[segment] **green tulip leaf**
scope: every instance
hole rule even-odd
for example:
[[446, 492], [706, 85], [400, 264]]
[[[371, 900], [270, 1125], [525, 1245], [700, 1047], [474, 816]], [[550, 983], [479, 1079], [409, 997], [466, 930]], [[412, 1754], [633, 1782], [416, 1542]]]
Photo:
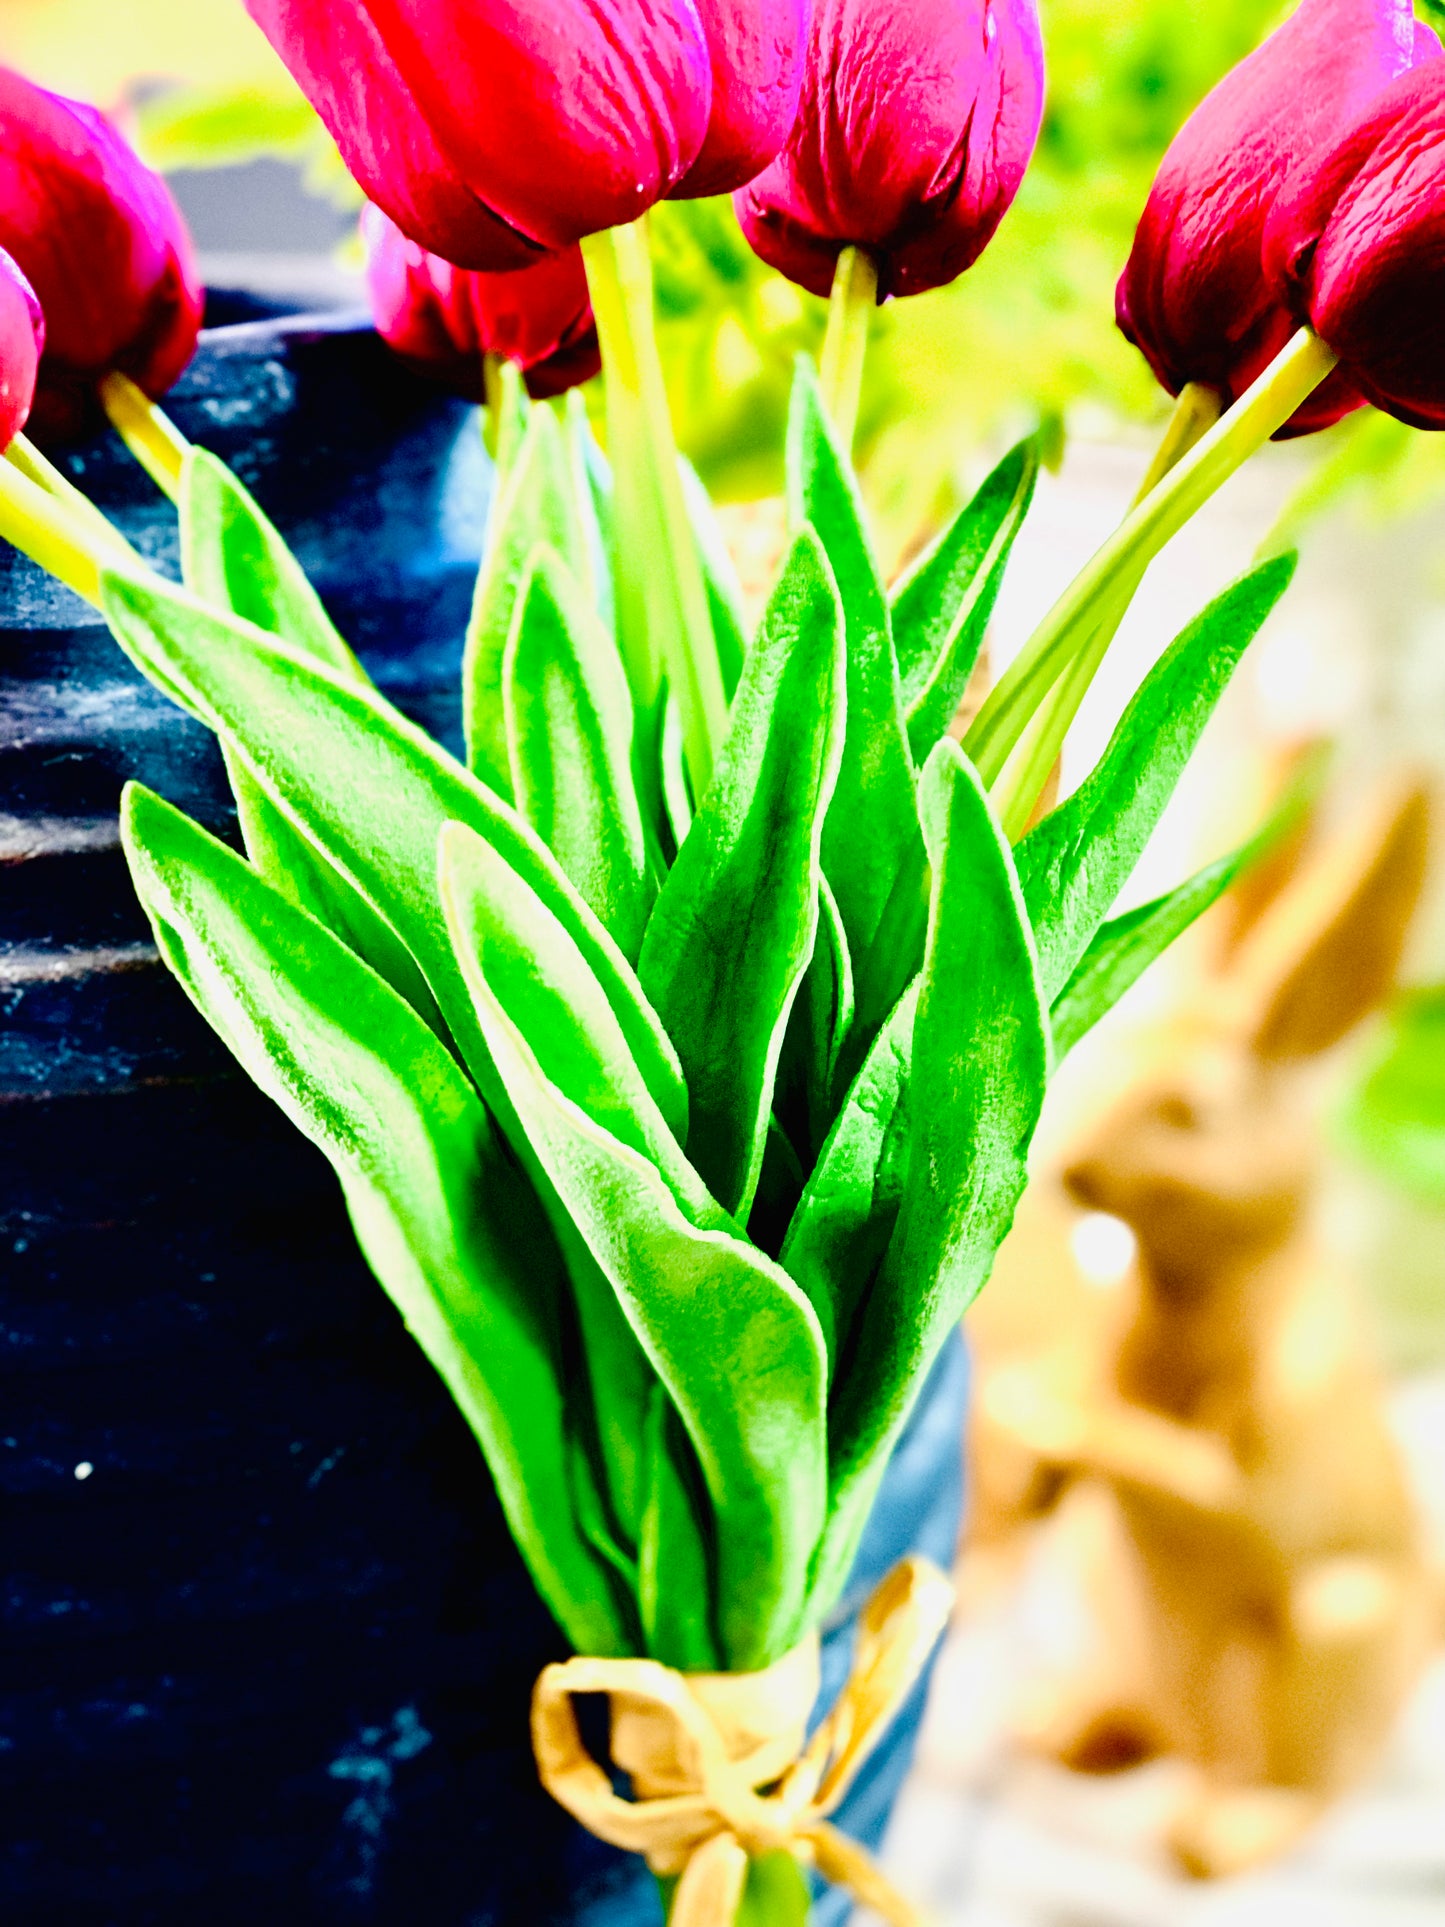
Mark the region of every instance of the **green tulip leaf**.
[[180, 522], [183, 573], [186, 584], [201, 601], [229, 611], [265, 631], [281, 637], [339, 673], [366, 683], [366, 672], [333, 625], [318, 594], [277, 530], [231, 471], [207, 450], [194, 446], [186, 454], [181, 477]]
[[239, 753], [223, 740], [222, 749], [247, 857], [258, 873], [299, 907], [309, 912], [383, 976], [431, 1028], [442, 1034], [446, 1029], [428, 981], [411, 950], [363, 891], [355, 886], [270, 798]]
[[829, 1355], [830, 1384], [837, 1376], [840, 1355], [892, 1235], [907, 1178], [908, 1124], [907, 1093], [919, 984], [915, 980], [882, 1027], [848, 1093], [795, 1212], [781, 1250], [780, 1263], [805, 1293], [819, 1320]]
[[1050, 1011], [1055, 1063], [1111, 1008], [1159, 955], [1222, 895], [1241, 874], [1279, 844], [1315, 802], [1330, 759], [1324, 748], [1305, 758], [1265, 823], [1245, 844], [1205, 867], [1172, 891], [1102, 925]]
[[884, 1261], [858, 1314], [848, 1367], [835, 1388], [831, 1409], [830, 1522], [815, 1584], [823, 1601], [840, 1585], [883, 1465], [940, 1345], [986, 1279], [1027, 1180], [1027, 1159], [1047, 1080], [1049, 1046], [1031, 932], [1011, 855], [974, 769], [950, 738], [944, 738], [926, 763], [920, 788], [933, 877], [927, 948], [913, 1033], [908, 1093], [907, 1176], [897, 1223]]
[[[570, 466], [583, 534], [583, 551], [594, 558], [595, 598], [603, 626], [616, 645], [620, 640], [619, 587], [614, 571], [617, 539], [616, 504], [612, 468], [597, 441], [580, 391], [569, 392], [566, 418]], [[665, 865], [669, 833], [668, 800], [660, 793], [657, 763], [664, 750], [659, 740], [664, 723], [655, 705], [642, 714], [636, 709], [637, 689], [650, 687], [647, 678], [637, 683], [618, 646], [617, 653], [634, 707], [633, 778], [653, 867], [660, 872]], [[681, 715], [674, 717], [674, 727], [681, 728]]]
[[1029, 437], [1006, 456], [955, 519], [894, 588], [891, 598], [891, 620], [910, 746], [919, 765], [952, 722], [981, 649], [1014, 542], [1031, 504], [1039, 467], [1036, 441]]
[[578, 580], [593, 602], [604, 631], [610, 638], [616, 635], [615, 589], [611, 571], [611, 478], [605, 457], [596, 442], [581, 389], [568, 391], [564, 421], [569, 474], [581, 532]]
[[715, 1586], [709, 1558], [710, 1508], [696, 1454], [676, 1411], [660, 1384], [656, 1384], [647, 1429], [647, 1500], [642, 1518], [638, 1594], [645, 1647], [648, 1654], [689, 1672], [711, 1672], [723, 1669], [723, 1656], [710, 1615]]
[[628, 1637], [635, 1652], [645, 1652], [645, 1636], [637, 1606], [640, 1581], [639, 1542], [648, 1468], [637, 1448], [639, 1416], [645, 1409], [645, 1395], [656, 1391], [657, 1381], [650, 1371], [643, 1375], [644, 1396], [631, 1410], [607, 1376], [613, 1361], [606, 1348], [593, 1352], [596, 1334], [587, 1332], [582, 1308], [600, 1304], [609, 1289], [595, 1265], [590, 1265], [579, 1292], [576, 1254], [563, 1253], [582, 1341], [571, 1346], [566, 1375], [570, 1398], [569, 1416], [576, 1440], [569, 1461], [572, 1501], [577, 1532], [620, 1582], [627, 1609]]
[[[561, 921], [488, 841], [454, 821], [441, 832], [437, 855], [440, 898], [450, 944], [474, 1003], [490, 997], [529, 1044], [543, 1074], [555, 1089], [626, 1146], [662, 1169], [684, 1209], [704, 1217], [716, 1210], [639, 1073], [620, 1024], [582, 953]], [[556, 1228], [573, 1280], [587, 1363], [593, 1380], [600, 1456], [625, 1541], [635, 1548], [646, 1501], [639, 1450], [655, 1381], [614, 1294], [564, 1209]], [[506, 1065], [495, 1064], [496, 1074], [506, 1089]], [[516, 1095], [507, 1088], [509, 1111]]]
[[1243, 866], [1243, 851], [1215, 861], [1173, 890], [1102, 925], [1051, 1010], [1051, 1027], [1055, 1062], [1060, 1061], [1089, 1030], [1113, 1007], [1144, 971], [1228, 888]]
[[837, 903], [825, 876], [820, 879], [820, 928], [823, 940], [815, 949], [815, 959], [822, 957], [818, 977], [818, 1016], [815, 1028], [818, 1045], [815, 1067], [818, 1077], [815, 1126], [832, 1113], [831, 1097], [842, 1053], [852, 1025], [854, 1010], [854, 986], [846, 932]]
[[1296, 562], [1293, 554], [1272, 558], [1235, 583], [1203, 611], [1160, 658], [1130, 703], [1097, 767], [1072, 796], [1023, 837], [1014, 855], [1035, 934], [1043, 993], [1052, 1002], [1068, 983], [1117, 895], [1132, 872], [1238, 662], [1289, 583]]
[[[197, 598], [282, 638], [339, 674], [370, 685], [363, 669], [331, 623], [315, 591], [278, 532], [228, 468], [206, 450], [192, 446], [183, 464], [179, 510], [183, 578]], [[437, 1007], [417, 962], [391, 928], [337, 868], [273, 805], [237, 756], [222, 744], [247, 855], [260, 874], [366, 958], [430, 1025], [439, 1026]]]
[[554, 412], [544, 405], [530, 408], [523, 440], [490, 515], [463, 659], [463, 718], [470, 768], [489, 786], [511, 801], [510, 769], [503, 702], [503, 662], [516, 605], [524, 588], [534, 550], [543, 542], [572, 563], [585, 551], [584, 537], [564, 435]]
[[481, 1442], [516, 1541], [549, 1608], [579, 1651], [624, 1654], [632, 1647], [614, 1583], [573, 1525], [571, 1388], [565, 1375], [566, 1287], [557, 1255], [543, 1232], [519, 1243], [515, 1226], [537, 1212], [471, 1086], [437, 1038], [374, 972], [312, 918], [268, 886], [244, 861], [153, 794], [131, 784], [123, 800], [122, 833], [131, 873], [164, 957], [188, 995], [254, 1080], [337, 1169], [364, 1254]]
[[805, 1181], [803, 1166], [787, 1132], [775, 1112], [769, 1119], [758, 1183], [747, 1222], [748, 1235], [754, 1244], [772, 1256], [780, 1250], [790, 1222], [803, 1192]]
[[846, 930], [852, 962], [859, 1042], [865, 1046], [919, 965], [926, 898], [926, 862], [917, 811], [915, 770], [903, 718], [898, 671], [892, 645], [888, 605], [865, 530], [862, 505], [852, 471], [832, 436], [811, 364], [800, 357], [794, 383], [787, 438], [788, 513], [794, 528], [811, 523], [823, 543], [844, 610], [847, 665], [847, 726], [842, 763], [823, 841], [823, 864]]
[[441, 831], [438, 855], [440, 898], [450, 942], [473, 997], [482, 981], [529, 1044], [550, 1084], [633, 1151], [660, 1166], [686, 1209], [705, 1214], [715, 1208], [637, 1067], [623, 1029], [576, 941], [555, 913], [487, 840], [459, 822], [450, 822]]
[[663, 716], [660, 743], [661, 795], [674, 850], [681, 848], [691, 830], [695, 809], [687, 767], [681, 714], [675, 699], [668, 690], [664, 695]]
[[[692, 1441], [710, 1507], [718, 1600], [717, 1635], [725, 1666], [742, 1671], [764, 1668], [800, 1636], [807, 1566], [823, 1516], [826, 1482], [823, 1344], [811, 1307], [784, 1272], [742, 1239], [720, 1207], [690, 1215], [656, 1165], [601, 1127], [546, 1077], [535, 1053], [478, 970], [475, 981], [478, 1013], [488, 1045], [536, 1157], [609, 1281]], [[659, 1545], [648, 1556], [666, 1571], [668, 1551]], [[696, 1548], [683, 1552], [683, 1572], [696, 1570]], [[685, 1655], [666, 1654], [667, 1663], [685, 1663]]]
[[807, 1147], [810, 1158], [819, 1151], [833, 1123], [840, 1062], [852, 1026], [854, 1002], [852, 967], [840, 913], [825, 877], [820, 879], [818, 933], [813, 953], [789, 1021], [779, 1073], [778, 1106], [785, 1112], [792, 1134]]
[[603, 989], [650, 1091], [679, 1137], [687, 1130], [687, 1096], [676, 1054], [625, 960], [535, 834], [506, 804], [375, 693], [310, 662], [290, 646], [210, 609], [160, 580], [107, 571], [102, 583], [106, 614], [117, 639], [143, 672], [178, 682], [290, 821], [342, 872], [413, 953], [475, 1075], [486, 1076], [472, 1032], [471, 1003], [447, 938], [438, 897], [435, 851], [446, 821], [461, 821], [493, 845], [566, 927]]
[[518, 811], [546, 843], [584, 901], [630, 960], [636, 958], [656, 893], [630, 764], [633, 724], [631, 701], [616, 648], [564, 562], [550, 548], [538, 547], [518, 599], [503, 664], [502, 691], [512, 790]]
[[1287, 834], [1316, 796], [1326, 759], [1311, 757], [1260, 831], [1237, 849], [1211, 863], [1170, 892], [1101, 925], [1066, 985], [1054, 1001], [1050, 1019], [1055, 1063], [1125, 994], [1145, 969], [1229, 888], [1234, 881]]
[[747, 661], [711, 784], [657, 900], [643, 945], [638, 975], [679, 1053], [691, 1102], [688, 1152], [718, 1201], [745, 1222], [759, 1177], [778, 1063], [789, 1013], [813, 951], [818, 913], [819, 855], [824, 819], [836, 780], [844, 730], [842, 641], [836, 591], [817, 537], [806, 529], [796, 539]]

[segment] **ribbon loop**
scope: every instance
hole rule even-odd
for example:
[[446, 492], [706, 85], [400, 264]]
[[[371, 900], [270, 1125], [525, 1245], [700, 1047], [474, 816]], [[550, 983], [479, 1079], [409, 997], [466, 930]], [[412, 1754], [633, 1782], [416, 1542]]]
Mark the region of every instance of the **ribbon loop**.
[[[553, 1797], [599, 1838], [645, 1856], [654, 1873], [679, 1876], [670, 1927], [732, 1927], [745, 1885], [749, 1859], [780, 1850], [793, 1852], [897, 1927], [920, 1927], [924, 1917], [891, 1886], [866, 1851], [827, 1821], [917, 1679], [949, 1617], [953, 1591], [943, 1572], [922, 1558], [904, 1559], [877, 1588], [860, 1615], [852, 1670], [835, 1705], [805, 1745], [806, 1726], [819, 1689], [819, 1646], [814, 1634], [764, 1672], [686, 1676], [653, 1660], [576, 1658], [544, 1668], [533, 1691], [532, 1738], [541, 1781]], [[621, 1796], [582, 1740], [572, 1700], [584, 1694], [604, 1694], [610, 1701], [612, 1759], [632, 1778], [633, 1797]]]

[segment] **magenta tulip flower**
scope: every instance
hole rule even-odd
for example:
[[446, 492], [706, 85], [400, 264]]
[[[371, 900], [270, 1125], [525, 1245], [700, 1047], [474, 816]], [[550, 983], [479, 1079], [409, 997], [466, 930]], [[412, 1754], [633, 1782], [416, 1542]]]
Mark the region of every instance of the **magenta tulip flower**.
[[46, 318], [46, 345], [32, 419], [38, 437], [55, 437], [75, 432], [86, 422], [96, 381], [113, 369], [125, 373], [154, 399], [164, 393], [186, 367], [195, 349], [203, 302], [188, 235], [176, 204], [159, 176], [143, 165], [110, 122], [96, 110], [41, 89], [14, 72], [0, 67], [0, 239], [35, 289]]
[[1422, 428], [1445, 429], [1445, 61], [1435, 60], [1402, 75], [1341, 134], [1329, 153], [1288, 177], [1270, 214], [1264, 237], [1264, 274], [1296, 320], [1306, 321], [1340, 358], [1341, 368], [1366, 399], [1400, 420]]
[[838, 254], [850, 244], [867, 252], [877, 269], [879, 296], [915, 294], [945, 284], [971, 265], [991, 238], [1020, 185], [1037, 137], [1044, 98], [1042, 49], [1035, 0], [817, 0], [798, 120], [784, 150], [734, 201], [745, 233], [756, 253], [790, 279], [818, 294], [828, 294]]
[[484, 399], [483, 357], [490, 352], [518, 365], [534, 398], [556, 395], [598, 373], [600, 358], [585, 273], [579, 250], [574, 246], [520, 270], [491, 273], [456, 268], [410, 241], [380, 209], [370, 205], [361, 216], [371, 305], [379, 333], [405, 360], [474, 401]]
[[511, 270], [595, 231], [633, 221], [682, 180], [704, 146], [712, 98], [712, 69], [707, 38], [693, 0], [245, 0], [251, 12], [317, 109], [368, 196], [416, 243], [464, 267]]
[[[1163, 386], [1175, 395], [1190, 381], [1214, 388], [1228, 406], [1258, 376], [1287, 341], [1297, 322], [1261, 272], [1261, 247], [1266, 218], [1287, 174], [1325, 153], [1337, 134], [1400, 74], [1440, 55], [1437, 36], [1414, 21], [1410, 0], [1303, 0], [1295, 13], [1208, 95], [1174, 139], [1159, 169], [1116, 295], [1119, 327], [1143, 352]], [[1336, 370], [1297, 412], [1283, 433], [1304, 433], [1326, 426], [1360, 404], [1362, 396], [1346, 372]]]
[[28, 281], [9, 254], [0, 247], [0, 451], [7, 447], [25, 425], [32, 405], [45, 335], [45, 324], [40, 305]]
[[702, 149], [672, 194], [677, 198], [732, 192], [753, 179], [781, 151], [797, 120], [807, 53], [812, 0], [696, 0], [709, 48], [712, 88], [709, 121]]

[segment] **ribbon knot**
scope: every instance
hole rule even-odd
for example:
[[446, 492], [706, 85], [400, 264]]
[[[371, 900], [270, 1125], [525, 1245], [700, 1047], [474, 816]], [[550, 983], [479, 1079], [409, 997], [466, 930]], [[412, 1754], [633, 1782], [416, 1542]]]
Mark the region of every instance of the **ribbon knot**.
[[[786, 1849], [897, 1927], [922, 1927], [923, 1915], [889, 1883], [866, 1851], [829, 1823], [829, 1817], [918, 1677], [950, 1615], [953, 1589], [939, 1568], [916, 1556], [902, 1561], [883, 1581], [860, 1613], [852, 1668], [838, 1700], [809, 1739], [806, 1727], [819, 1691], [819, 1644], [815, 1633], [765, 1671], [749, 1674], [684, 1675], [653, 1660], [577, 1658], [544, 1668], [533, 1691], [532, 1738], [541, 1781], [553, 1797], [599, 1838], [644, 1856], [655, 1874], [678, 1877], [670, 1927], [732, 1927], [745, 1884], [748, 1860]], [[612, 1760], [632, 1779], [632, 1798], [621, 1795], [582, 1741], [573, 1700], [583, 1694], [605, 1694], [610, 1703]]]

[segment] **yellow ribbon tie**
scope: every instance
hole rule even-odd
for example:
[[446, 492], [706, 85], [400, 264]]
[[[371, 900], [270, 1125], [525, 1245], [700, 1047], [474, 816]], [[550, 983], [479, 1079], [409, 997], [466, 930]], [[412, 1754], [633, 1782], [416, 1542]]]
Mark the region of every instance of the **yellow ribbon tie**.
[[[885, 1578], [860, 1614], [852, 1670], [838, 1700], [809, 1741], [805, 1732], [820, 1686], [819, 1642], [815, 1633], [764, 1672], [687, 1676], [652, 1660], [576, 1658], [544, 1668], [533, 1691], [532, 1738], [540, 1778], [551, 1795], [598, 1838], [645, 1856], [654, 1874], [679, 1877], [669, 1927], [732, 1927], [744, 1890], [749, 1859], [787, 1849], [896, 1927], [923, 1927], [924, 1916], [891, 1885], [866, 1850], [831, 1825], [828, 1819], [917, 1679], [948, 1620], [954, 1596], [948, 1578], [929, 1561], [910, 1556]], [[634, 1798], [621, 1796], [582, 1741], [572, 1700], [582, 1694], [604, 1694], [610, 1699], [612, 1759], [631, 1777]]]

